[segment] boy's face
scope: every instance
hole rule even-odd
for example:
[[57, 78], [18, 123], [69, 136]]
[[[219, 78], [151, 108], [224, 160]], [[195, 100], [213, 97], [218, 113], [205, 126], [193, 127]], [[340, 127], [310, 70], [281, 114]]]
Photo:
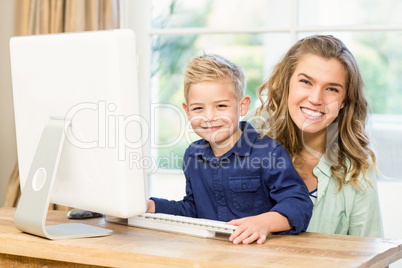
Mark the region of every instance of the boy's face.
[[196, 134], [210, 143], [215, 155], [220, 152], [222, 154], [229, 150], [237, 141], [241, 134], [238, 128], [239, 118], [247, 113], [250, 101], [250, 97], [246, 96], [239, 100], [234, 96], [233, 91], [234, 83], [225, 81], [211, 81], [194, 84], [190, 87], [188, 97], [188, 102], [182, 104], [191, 123], [191, 125]]

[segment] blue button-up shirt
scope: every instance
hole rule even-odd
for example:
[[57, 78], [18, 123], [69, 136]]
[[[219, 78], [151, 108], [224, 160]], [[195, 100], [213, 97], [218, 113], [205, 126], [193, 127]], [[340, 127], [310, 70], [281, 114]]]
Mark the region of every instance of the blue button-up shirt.
[[171, 201], [164, 199], [154, 198], [156, 212], [225, 221], [256, 215], [271, 211], [275, 211], [288, 218], [292, 229], [281, 233], [296, 234], [306, 230], [311, 217], [313, 205], [309, 197], [309, 193], [305, 184], [294, 168], [287, 151], [279, 144], [266, 136], [261, 138], [252, 126], [246, 122], [241, 122], [240, 127], [242, 135], [233, 148], [219, 158], [215, 156], [208, 142], [202, 139], [191, 144], [185, 153], [183, 161], [183, 168], [186, 179], [186, 196], [180, 201]]

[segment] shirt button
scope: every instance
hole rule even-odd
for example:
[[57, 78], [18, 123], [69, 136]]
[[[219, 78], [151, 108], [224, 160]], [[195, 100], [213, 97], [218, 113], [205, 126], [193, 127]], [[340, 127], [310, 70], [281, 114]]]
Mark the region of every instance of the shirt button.
[[217, 196], [218, 200], [220, 200], [224, 197], [220, 194]]
[[220, 163], [218, 162], [216, 163], [215, 164], [215, 168], [219, 168], [220, 167]]
[[242, 184], [242, 188], [243, 190], [247, 189], [247, 184], [245, 183]]

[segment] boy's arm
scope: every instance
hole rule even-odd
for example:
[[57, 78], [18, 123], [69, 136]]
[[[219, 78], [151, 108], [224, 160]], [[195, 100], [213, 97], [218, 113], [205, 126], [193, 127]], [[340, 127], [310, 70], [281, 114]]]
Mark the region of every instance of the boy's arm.
[[147, 212], [148, 210], [152, 211], [152, 205], [153, 207], [153, 213], [164, 213], [173, 215], [177, 215], [191, 217], [197, 217], [196, 209], [195, 206], [193, 196], [192, 194], [187, 194], [183, 200], [177, 201], [173, 200], [169, 200], [161, 198], [152, 197], [147, 203]]
[[276, 166], [272, 166], [271, 169], [267, 170], [268, 173], [266, 177], [267, 186], [270, 191], [271, 198], [275, 200], [277, 204], [269, 211], [273, 212], [273, 211], [277, 212], [287, 219], [291, 227], [287, 230], [278, 231], [281, 234], [297, 234], [307, 229], [311, 216], [312, 216], [313, 204], [310, 198], [308, 190], [303, 180], [297, 172], [294, 167], [288, 153], [283, 147], [279, 145], [275, 149], [273, 153], [278, 161]]
[[191, 159], [189, 158], [188, 154], [188, 150], [186, 150], [183, 160], [183, 169], [186, 180], [186, 194], [182, 201], [169, 200], [161, 198], [151, 197], [147, 202], [147, 212], [154, 213], [164, 213], [168, 214], [184, 216], [193, 217], [197, 217], [197, 214], [194, 199], [193, 191], [191, 181], [191, 177], [186, 166]]
[[310, 199], [306, 185], [294, 168], [290, 158], [287, 152], [282, 146], [278, 146], [273, 152], [278, 165], [264, 170], [267, 172], [264, 178], [264, 183], [270, 191], [270, 195], [277, 203], [270, 211], [256, 216], [247, 217], [230, 221], [228, 224], [239, 226], [229, 239], [236, 244], [240, 243], [247, 244], [251, 243], [255, 241], [259, 244], [264, 242], [270, 233], [297, 234], [306, 230], [311, 217], [313, 205]]
[[173, 200], [169, 200], [162, 198], [151, 197], [147, 202], [147, 212], [154, 213], [163, 213], [191, 217], [197, 217], [192, 187], [191, 182], [188, 176], [186, 176], [186, 196], [184, 196], [183, 200], [177, 201]]
[[291, 229], [288, 219], [279, 213], [277, 212], [269, 212], [258, 215], [239, 219], [228, 222], [228, 224], [235, 225], [239, 226], [235, 232], [230, 236], [229, 240], [236, 244], [242, 243], [245, 244], [250, 244], [257, 240], [257, 244], [261, 244], [264, 243], [269, 233], [272, 233], [284, 231]]

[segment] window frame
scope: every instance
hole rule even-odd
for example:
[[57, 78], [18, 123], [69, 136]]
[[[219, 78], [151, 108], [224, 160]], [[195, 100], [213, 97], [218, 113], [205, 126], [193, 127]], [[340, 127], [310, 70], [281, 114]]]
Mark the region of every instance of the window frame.
[[[297, 41], [299, 33], [312, 32], [371, 32], [369, 31], [383, 32], [402, 31], [402, 25], [357, 25], [335, 26], [298, 26], [299, 0], [291, 0], [290, 8], [291, 20], [289, 27], [268, 27], [218, 28], [168, 28], [164, 29], [151, 27], [151, 0], [121, 0], [121, 28], [129, 28], [135, 30], [137, 41], [137, 51], [140, 56], [138, 61], [139, 71], [139, 85], [141, 93], [141, 104], [151, 104], [150, 90], [151, 70], [151, 40], [154, 35], [192, 35], [215, 34], [254, 34], [286, 33], [290, 34], [290, 45]], [[141, 109], [143, 117], [150, 123], [152, 113], [150, 105], [142, 105]], [[181, 174], [182, 170], [176, 170], [158, 169], [155, 174], [157, 175], [172, 174]], [[144, 155], [156, 155], [149, 145], [144, 148]], [[147, 180], [151, 174], [147, 172]], [[150, 131], [152, 136], [157, 134]], [[150, 137], [154, 140], [155, 136]]]

